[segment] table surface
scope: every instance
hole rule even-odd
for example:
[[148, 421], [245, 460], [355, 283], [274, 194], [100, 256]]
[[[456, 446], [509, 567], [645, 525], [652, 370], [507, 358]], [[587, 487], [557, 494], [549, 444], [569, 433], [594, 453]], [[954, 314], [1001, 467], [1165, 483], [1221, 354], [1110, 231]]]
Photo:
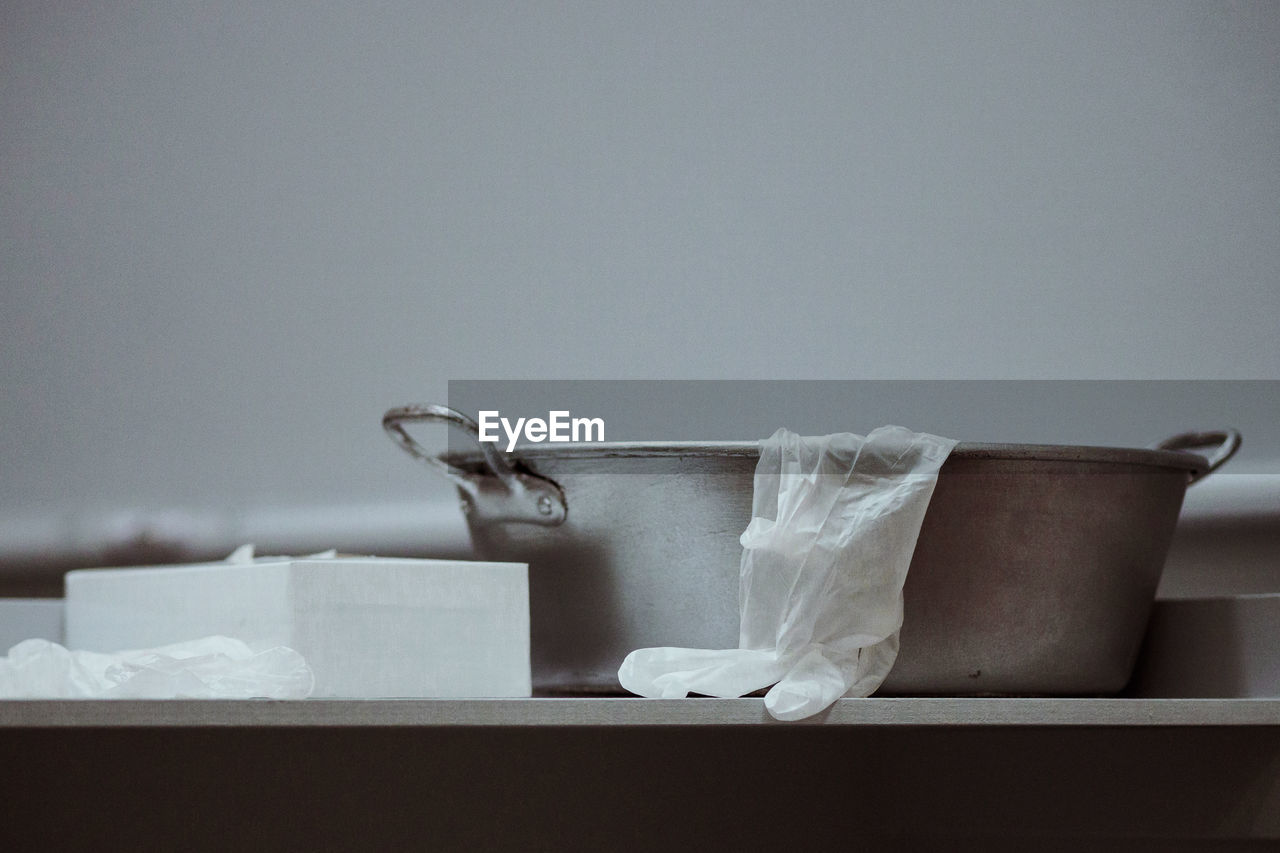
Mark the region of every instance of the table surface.
[[878, 698], [838, 700], [829, 710], [796, 724], [773, 721], [760, 698], [657, 700], [630, 698], [533, 698], [523, 699], [209, 700], [0, 700], [0, 728], [197, 727], [262, 727], [673, 726], [751, 726], [768, 725], [974, 727], [992, 726], [1055, 727], [1280, 726], [1280, 699], [998, 698]]

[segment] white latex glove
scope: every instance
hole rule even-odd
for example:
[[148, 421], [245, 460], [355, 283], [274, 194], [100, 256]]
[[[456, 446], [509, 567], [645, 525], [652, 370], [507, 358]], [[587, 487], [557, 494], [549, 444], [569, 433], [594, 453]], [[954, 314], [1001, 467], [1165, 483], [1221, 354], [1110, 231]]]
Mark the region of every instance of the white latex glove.
[[148, 650], [101, 653], [69, 650], [56, 643], [35, 639], [16, 644], [0, 662], [0, 698], [123, 698], [146, 699], [181, 698], [256, 698], [299, 699], [308, 697], [314, 688], [314, 674], [299, 653], [282, 645], [255, 654], [245, 643], [228, 637], [214, 636]]
[[808, 439], [782, 429], [763, 443], [753, 485], [753, 518], [742, 536], [739, 649], [719, 650], [667, 648], [640, 649], [629, 654], [618, 671], [623, 688], [649, 698], [680, 698], [691, 692], [720, 697], [740, 696], [771, 685], [764, 704], [775, 718], [792, 721], [820, 712], [841, 696], [868, 696], [880, 686], [896, 659], [902, 616], [902, 587], [939, 469], [957, 442], [892, 426], [873, 431], [866, 438], [848, 433]]

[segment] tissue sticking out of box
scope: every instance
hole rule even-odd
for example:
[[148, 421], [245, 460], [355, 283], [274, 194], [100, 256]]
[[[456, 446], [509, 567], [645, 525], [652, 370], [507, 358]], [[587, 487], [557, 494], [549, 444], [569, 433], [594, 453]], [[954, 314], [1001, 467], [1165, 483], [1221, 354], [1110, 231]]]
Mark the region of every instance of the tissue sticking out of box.
[[104, 653], [69, 649], [46, 640], [32, 639], [15, 645], [0, 663], [0, 698], [169, 699], [180, 698], [247, 699], [251, 698], [300, 699], [310, 696], [314, 686], [314, 675], [304, 659], [294, 649], [278, 646], [256, 653], [241, 641], [223, 636], [213, 636], [150, 649]]
[[[233, 565], [248, 565], [258, 562], [274, 562], [296, 558], [280, 556], [267, 556], [259, 557], [255, 556], [256, 546], [250, 542], [236, 548], [223, 562]], [[336, 549], [330, 549], [317, 553], [309, 555], [304, 559], [332, 559], [338, 556]]]

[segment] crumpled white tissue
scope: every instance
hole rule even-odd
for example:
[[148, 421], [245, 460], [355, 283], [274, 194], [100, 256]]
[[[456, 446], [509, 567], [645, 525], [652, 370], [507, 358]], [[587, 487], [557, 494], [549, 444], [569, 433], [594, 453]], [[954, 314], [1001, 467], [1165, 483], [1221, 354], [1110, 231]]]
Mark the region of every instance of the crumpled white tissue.
[[251, 698], [300, 699], [308, 697], [314, 688], [314, 675], [301, 654], [282, 645], [256, 653], [241, 641], [223, 636], [213, 636], [152, 649], [106, 653], [69, 650], [58, 644], [36, 638], [12, 646], [7, 657], [0, 660], [0, 698], [61, 698], [140, 699], [200, 698], [244, 699]]
[[767, 710], [778, 720], [797, 720], [820, 712], [842, 696], [869, 696], [881, 685], [896, 660], [903, 615], [903, 587], [921, 525], [941, 467], [957, 441], [888, 425], [864, 437], [848, 433], [805, 438], [782, 428], [763, 443], [754, 479], [752, 520], [741, 537], [739, 649], [647, 648], [631, 652], [617, 674], [624, 689], [648, 698], [682, 698], [691, 692], [724, 698], [737, 697], [773, 685], [764, 699]]
[[[239, 546], [235, 549], [225, 558], [224, 562], [231, 565], [250, 565], [256, 562], [273, 562], [298, 558], [278, 556], [256, 556], [256, 546], [250, 542]], [[324, 551], [308, 555], [304, 558], [309, 560], [324, 559], [333, 559], [337, 557], [337, 549], [329, 549]]]

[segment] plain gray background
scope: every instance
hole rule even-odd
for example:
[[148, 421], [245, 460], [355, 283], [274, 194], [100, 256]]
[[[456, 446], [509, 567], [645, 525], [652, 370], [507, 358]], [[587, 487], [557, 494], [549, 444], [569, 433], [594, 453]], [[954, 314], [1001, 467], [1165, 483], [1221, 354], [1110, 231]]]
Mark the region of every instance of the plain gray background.
[[9, 0], [0, 14], [0, 519], [136, 508], [278, 506], [450, 496], [389, 445], [377, 422], [389, 405], [444, 399], [448, 378], [1280, 378], [1280, 5], [1254, 2], [920, 3], [334, 3]]

